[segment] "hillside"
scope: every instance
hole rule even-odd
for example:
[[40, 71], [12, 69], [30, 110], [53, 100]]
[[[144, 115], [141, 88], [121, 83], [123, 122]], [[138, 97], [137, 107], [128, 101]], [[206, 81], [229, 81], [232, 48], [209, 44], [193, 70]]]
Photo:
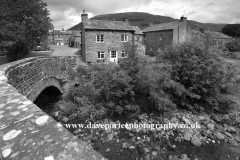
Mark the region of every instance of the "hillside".
[[[127, 12], [125, 13], [119, 13], [111, 14], [99, 15], [91, 18], [89, 19], [96, 20], [115, 20], [120, 21], [124, 19], [122, 18], [128, 18], [129, 20], [130, 25], [137, 26], [138, 26], [142, 29], [147, 28], [149, 23], [157, 24], [167, 22], [177, 21], [180, 19], [176, 19], [169, 17], [159, 15], [155, 15], [147, 13], [139, 12]], [[190, 20], [188, 20], [189, 24], [194, 27], [198, 27], [209, 28], [209, 29], [217, 31], [224, 27], [227, 24], [223, 24], [205, 23], [201, 23], [196, 21]], [[68, 30], [73, 30], [81, 28], [80, 27], [80, 23], [79, 23]]]

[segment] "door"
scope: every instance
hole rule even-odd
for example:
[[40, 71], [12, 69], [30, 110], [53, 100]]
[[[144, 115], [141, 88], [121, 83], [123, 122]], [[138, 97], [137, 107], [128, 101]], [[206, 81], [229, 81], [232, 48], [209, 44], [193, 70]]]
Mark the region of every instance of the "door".
[[110, 62], [115, 62], [116, 64], [118, 60], [117, 57], [117, 51], [113, 50], [114, 51], [110, 51]]

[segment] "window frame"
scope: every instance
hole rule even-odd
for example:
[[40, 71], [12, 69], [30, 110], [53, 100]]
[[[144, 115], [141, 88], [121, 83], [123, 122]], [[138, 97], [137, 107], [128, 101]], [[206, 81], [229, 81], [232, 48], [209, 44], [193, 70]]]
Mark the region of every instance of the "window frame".
[[[128, 42], [128, 34], [122, 34], [121, 37], [121, 42]], [[123, 38], [123, 39], [122, 40], [122, 38]]]
[[[105, 59], [105, 52], [103, 51], [98, 51], [97, 54], [97, 59], [101, 59]], [[103, 54], [103, 58], [102, 57]], [[99, 58], [99, 57], [100, 57], [101, 58]]]
[[[97, 34], [96, 37], [96, 43], [104, 43], [104, 34]], [[99, 35], [101, 37], [98, 38]], [[98, 40], [99, 39], [99, 42]]]
[[[127, 55], [125, 50], [122, 50], [121, 53], [121, 58], [127, 58]], [[123, 55], [124, 55], [124, 56], [123, 57]]]
[[[117, 58], [117, 51], [116, 50], [112, 50], [110, 56], [110, 58]], [[113, 53], [116, 53], [114, 55], [116, 56], [112, 57]]]

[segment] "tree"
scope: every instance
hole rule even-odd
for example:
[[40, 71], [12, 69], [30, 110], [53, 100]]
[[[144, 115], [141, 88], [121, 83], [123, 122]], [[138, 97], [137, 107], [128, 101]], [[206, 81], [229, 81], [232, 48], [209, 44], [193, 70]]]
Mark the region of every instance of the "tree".
[[49, 12], [47, 9], [47, 4], [40, 0], [1, 0], [0, 3], [0, 50], [5, 51], [8, 57], [8, 61], [13, 61], [18, 59], [25, 54], [34, 47], [39, 39], [41, 40], [47, 38], [48, 32], [52, 27], [51, 20], [49, 16]]
[[222, 33], [223, 33], [229, 36], [234, 37], [240, 37], [240, 24], [230, 24], [226, 25], [226, 26], [222, 28]]
[[177, 82], [184, 86], [189, 92], [198, 96], [194, 97], [179, 97], [178, 105], [187, 108], [191, 110], [203, 110], [212, 112], [213, 111], [221, 111], [228, 110], [232, 102], [233, 102], [230, 95], [227, 91], [228, 86], [232, 85], [233, 83], [234, 70], [225, 62], [220, 58], [221, 50], [212, 45], [207, 44], [207, 41], [193, 41], [183, 44], [174, 48], [170, 48], [166, 50], [156, 58], [160, 62], [166, 62], [172, 64], [172, 79]]

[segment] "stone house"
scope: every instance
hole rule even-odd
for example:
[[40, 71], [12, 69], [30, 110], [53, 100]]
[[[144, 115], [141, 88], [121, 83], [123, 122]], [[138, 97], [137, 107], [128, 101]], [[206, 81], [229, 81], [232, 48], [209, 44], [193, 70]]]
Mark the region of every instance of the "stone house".
[[48, 32], [48, 36], [49, 44], [54, 44], [53, 37], [53, 30], [51, 30]]
[[209, 38], [211, 44], [220, 44], [222, 45], [227, 42], [231, 40], [232, 38], [220, 32], [208, 30], [201, 28], [199, 29], [193, 29], [192, 32], [192, 37], [197, 38]]
[[67, 45], [69, 42], [69, 38], [72, 34], [72, 31], [65, 31], [64, 28], [61, 30], [53, 30], [50, 32], [48, 37], [49, 41], [50, 44], [59, 45]]
[[146, 54], [154, 55], [159, 50], [161, 50], [165, 48], [166, 46], [171, 45], [175, 45], [180, 44], [187, 41], [191, 39], [192, 35], [192, 30], [190, 26], [190, 25], [187, 24], [187, 18], [185, 17], [181, 17], [179, 21], [164, 23], [152, 25], [146, 28], [142, 31], [145, 35]]
[[129, 44], [134, 45], [134, 33], [135, 31], [132, 26], [128, 23], [128, 19], [125, 19], [122, 21], [96, 20], [92, 20], [88, 19], [88, 14], [84, 13], [81, 16], [82, 20], [81, 35], [81, 43], [82, 47], [81, 48], [81, 52], [83, 60], [87, 63], [91, 63], [114, 62], [118, 62], [119, 58], [123, 58], [127, 56], [127, 54], [125, 50], [125, 45], [131, 43]]

